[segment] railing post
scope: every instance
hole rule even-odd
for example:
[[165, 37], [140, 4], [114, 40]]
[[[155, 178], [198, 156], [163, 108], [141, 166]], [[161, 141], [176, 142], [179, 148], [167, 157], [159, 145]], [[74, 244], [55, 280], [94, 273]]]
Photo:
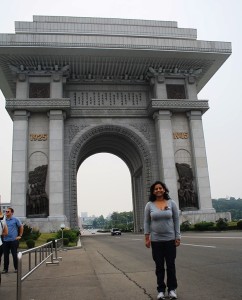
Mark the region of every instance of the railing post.
[[17, 257], [18, 261], [18, 265], [17, 278], [17, 300], [21, 300], [22, 298], [22, 280], [21, 282], [22, 274], [22, 252], [19, 252]]
[[29, 272], [31, 269], [31, 264], [32, 266], [31, 257], [31, 252], [29, 252]]
[[[47, 243], [42, 245], [22, 252], [19, 252], [17, 256], [18, 265], [17, 278], [17, 295], [16, 299], [18, 300], [22, 300], [22, 282], [36, 270], [41, 265], [45, 262], [47, 263], [45, 264], [59, 264], [59, 261], [54, 262], [53, 259], [53, 242], [49, 242]], [[23, 271], [22, 267], [23, 261], [23, 256], [27, 254], [29, 254], [28, 259], [29, 266], [29, 270], [26, 274], [22, 275]], [[31, 258], [31, 254], [35, 252], [35, 266], [32, 267]], [[37, 251], [39, 254], [39, 262], [37, 262]], [[51, 262], [46, 262], [47, 258], [48, 259], [51, 258]], [[48, 247], [51, 246], [51, 248]], [[50, 251], [47, 250], [50, 249]]]
[[52, 253], [51, 258], [51, 263], [53, 264], [54, 263], [54, 259], [53, 246], [53, 241], [50, 245], [50, 249], [48, 246], [48, 254], [51, 253]]
[[51, 262], [46, 262], [46, 265], [53, 264], [51, 265], [55, 264], [59, 264], [59, 259], [57, 257], [57, 240], [55, 240], [55, 257], [54, 257], [53, 242], [51, 242], [51, 249], [50, 247], [51, 255]]
[[55, 243], [55, 259], [58, 260], [58, 256], [57, 247], [58, 240], [56, 238]]
[[59, 260], [57, 261], [61, 260], [62, 262], [62, 257], [58, 257], [58, 252], [57, 254], [58, 248], [58, 241], [62, 240], [60, 239], [57, 240], [56, 238], [55, 243], [55, 248], [56, 260]]

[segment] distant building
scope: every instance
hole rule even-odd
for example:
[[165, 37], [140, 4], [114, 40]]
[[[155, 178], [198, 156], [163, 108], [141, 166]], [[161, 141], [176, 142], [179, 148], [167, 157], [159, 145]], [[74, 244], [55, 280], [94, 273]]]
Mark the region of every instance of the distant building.
[[95, 216], [94, 215], [89, 217], [87, 212], [81, 212], [81, 216], [79, 218], [79, 226], [81, 229], [86, 228], [92, 228], [93, 220], [97, 217]]
[[5, 214], [5, 213], [7, 209], [8, 208], [12, 205], [9, 203], [0, 203], [0, 209], [3, 214]]
[[87, 218], [88, 216], [88, 212], [81, 212], [81, 218]]

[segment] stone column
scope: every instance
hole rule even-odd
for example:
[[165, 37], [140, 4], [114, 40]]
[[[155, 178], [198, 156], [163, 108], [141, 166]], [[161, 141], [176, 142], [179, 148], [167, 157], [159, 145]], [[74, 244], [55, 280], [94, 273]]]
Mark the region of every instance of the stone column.
[[161, 111], [155, 112], [153, 118], [155, 119], [156, 137], [157, 145], [158, 159], [160, 178], [167, 186], [170, 191], [170, 195], [178, 204], [177, 183], [175, 163], [174, 153], [173, 140], [172, 128], [171, 119], [171, 111]]
[[202, 121], [202, 113], [199, 111], [192, 111], [187, 114], [189, 121], [190, 132], [190, 136], [192, 148], [194, 170], [194, 174], [196, 179], [196, 183], [198, 196], [199, 206], [200, 211], [205, 212], [215, 212], [212, 206], [211, 194], [210, 187], [208, 169], [206, 153]]
[[140, 199], [144, 199], [142, 182], [142, 178], [141, 174], [136, 174], [136, 175], [132, 177], [132, 190], [134, 214], [134, 232], [136, 232], [137, 233], [142, 231], [143, 230], [144, 216], [144, 207], [145, 205], [143, 201], [140, 201]]
[[161, 99], [167, 99], [167, 94], [165, 80], [164, 76], [160, 75], [153, 78], [151, 83], [153, 83], [154, 98]]
[[26, 196], [28, 180], [28, 170], [27, 166], [28, 156], [28, 121], [29, 113], [23, 110], [19, 110], [14, 112], [13, 121], [13, 135], [12, 158], [12, 165], [11, 188], [11, 205], [14, 209], [15, 213], [14, 212], [15, 216], [19, 217], [23, 220], [26, 216]]
[[66, 217], [64, 215], [64, 122], [65, 114], [60, 110], [51, 110], [49, 113], [49, 164], [48, 168], [49, 172], [49, 218], [52, 222], [56, 220], [56, 221], [61, 222], [65, 221]]
[[186, 80], [186, 84], [187, 94], [188, 99], [195, 100], [199, 99], [197, 97], [197, 91], [196, 78], [191, 76], [188, 76]]

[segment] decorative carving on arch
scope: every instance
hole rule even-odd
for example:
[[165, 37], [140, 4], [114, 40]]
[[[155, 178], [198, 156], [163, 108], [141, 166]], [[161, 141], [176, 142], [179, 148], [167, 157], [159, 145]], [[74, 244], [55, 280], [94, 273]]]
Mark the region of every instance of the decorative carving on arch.
[[82, 130], [83, 129], [89, 125], [72, 125], [68, 126], [69, 128], [68, 132], [69, 134], [69, 143], [71, 142], [78, 132]]
[[112, 134], [119, 135], [129, 141], [135, 146], [136, 146], [141, 157], [143, 163], [145, 182], [150, 187], [152, 178], [151, 171], [151, 157], [147, 147], [139, 136], [133, 132], [129, 129], [120, 126], [110, 125], [104, 125], [102, 126], [97, 126], [89, 130], [82, 135], [75, 144], [70, 154], [70, 197], [71, 201], [70, 206], [70, 219], [71, 227], [75, 227], [79, 225], [74, 222], [76, 222], [77, 208], [77, 193], [76, 170], [78, 161], [78, 156], [81, 148], [88, 142], [92, 139], [97, 136], [108, 134]]
[[150, 129], [147, 123], [143, 122], [144, 123], [138, 123], [132, 124], [132, 126], [139, 130], [145, 137], [149, 142], [151, 139], [151, 134]]

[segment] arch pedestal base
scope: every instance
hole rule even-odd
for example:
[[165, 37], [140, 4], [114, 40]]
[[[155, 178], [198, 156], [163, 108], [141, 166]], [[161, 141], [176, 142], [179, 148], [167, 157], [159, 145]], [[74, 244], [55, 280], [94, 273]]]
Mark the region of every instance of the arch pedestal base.
[[60, 231], [60, 226], [61, 224], [65, 224], [65, 227], [70, 228], [70, 225], [68, 221], [67, 220], [66, 216], [50, 216], [46, 218], [21, 218], [21, 220], [24, 224], [28, 224], [29, 225], [33, 228], [38, 230], [42, 233], [57, 232], [59, 229]]
[[216, 213], [214, 209], [209, 209], [211, 210], [202, 210], [186, 211], [182, 211], [180, 215], [180, 223], [187, 221], [188, 221], [192, 224], [194, 224], [205, 221], [208, 222], [215, 222], [220, 218], [225, 218], [229, 221], [231, 221], [231, 214], [230, 212]]

